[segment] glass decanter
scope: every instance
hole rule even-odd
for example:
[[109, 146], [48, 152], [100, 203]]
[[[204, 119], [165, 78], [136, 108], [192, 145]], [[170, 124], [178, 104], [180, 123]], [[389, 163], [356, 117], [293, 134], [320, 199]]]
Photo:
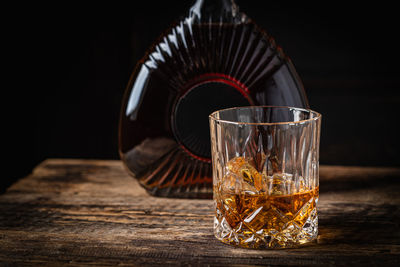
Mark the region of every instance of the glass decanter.
[[208, 115], [217, 110], [230, 107], [257, 105], [268, 105], [302, 107], [308, 107], [307, 99], [300, 79], [292, 63], [275, 43], [274, 39], [256, 25], [251, 19], [241, 12], [233, 0], [197, 0], [189, 10], [188, 14], [168, 28], [148, 50], [145, 55], [138, 63], [131, 77], [123, 99], [119, 127], [119, 152], [126, 169], [150, 194], [158, 196], [192, 198], [212, 198], [212, 172]]

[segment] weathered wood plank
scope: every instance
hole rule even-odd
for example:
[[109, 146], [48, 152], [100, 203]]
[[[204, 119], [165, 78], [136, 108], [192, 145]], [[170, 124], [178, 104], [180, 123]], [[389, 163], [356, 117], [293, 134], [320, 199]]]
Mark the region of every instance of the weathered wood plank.
[[319, 223], [320, 234], [317, 243], [302, 248], [279, 250], [253, 250], [236, 248], [221, 243], [213, 237], [212, 228], [213, 205], [211, 200], [200, 200], [170, 199], [151, 197], [132, 178], [127, 175], [119, 161], [75, 160], [51, 159], [44, 162], [29, 176], [12, 185], [6, 193], [0, 196], [0, 263], [20, 265], [67, 265], [71, 266], [94, 265], [99, 266], [122, 265], [214, 265], [218, 266], [235, 265], [325, 265], [329, 266], [370, 265], [399, 266], [400, 249], [400, 170], [395, 168], [376, 168], [329, 166], [321, 166], [320, 182]]

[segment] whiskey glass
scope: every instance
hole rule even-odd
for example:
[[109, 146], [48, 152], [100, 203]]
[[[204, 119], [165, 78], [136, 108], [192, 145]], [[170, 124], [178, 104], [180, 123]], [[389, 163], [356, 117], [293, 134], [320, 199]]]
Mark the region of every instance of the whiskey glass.
[[316, 240], [318, 233], [318, 221], [317, 206], [319, 194], [319, 145], [321, 121], [321, 115], [313, 110], [291, 107], [269, 106], [250, 106], [225, 109], [213, 112], [209, 117], [211, 142], [213, 177], [213, 196], [215, 205], [214, 232], [216, 238], [225, 243], [248, 248], [282, 248], [295, 247]]

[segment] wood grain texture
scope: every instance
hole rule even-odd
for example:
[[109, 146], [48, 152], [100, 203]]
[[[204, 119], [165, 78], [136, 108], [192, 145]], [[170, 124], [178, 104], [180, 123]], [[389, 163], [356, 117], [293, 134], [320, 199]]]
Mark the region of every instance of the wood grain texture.
[[366, 265], [399, 266], [400, 250], [400, 169], [391, 168], [320, 166], [319, 237], [316, 243], [303, 248], [276, 250], [255, 250], [236, 248], [221, 243], [213, 237], [213, 200], [151, 198], [124, 170], [120, 161], [49, 159], [38, 166], [31, 175], [15, 183], [0, 198], [0, 265], [30, 266], [34, 265], [47, 266], [115, 266], [194, 265], [219, 266], [246, 265], [343, 266]]

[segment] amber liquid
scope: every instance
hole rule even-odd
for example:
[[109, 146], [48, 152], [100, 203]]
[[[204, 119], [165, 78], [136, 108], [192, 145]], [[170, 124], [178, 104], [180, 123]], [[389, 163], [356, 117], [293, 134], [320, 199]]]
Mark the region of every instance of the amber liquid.
[[[305, 205], [313, 198], [319, 198], [318, 187], [315, 189], [299, 193], [288, 195], [271, 195], [271, 196], [263, 194], [222, 194], [218, 205], [221, 210], [227, 210], [225, 217], [231, 227], [235, 228], [242, 220], [248, 228], [254, 231], [258, 231], [262, 230], [266, 232], [273, 230], [278, 231], [283, 231], [282, 227], [289, 221], [293, 221], [299, 226], [303, 226], [309, 216], [311, 211], [315, 208], [315, 203], [311, 202], [309, 205]], [[227, 208], [222, 206], [227, 204]]]
[[[310, 227], [306, 223], [316, 210], [316, 202], [319, 196], [319, 188], [317, 187], [312, 190], [300, 191], [302, 192], [286, 195], [276, 195], [244, 193], [240, 194], [224, 193], [216, 194], [217, 209], [225, 219], [231, 229], [235, 229], [237, 236], [235, 237], [229, 235], [221, 240], [226, 243], [233, 243], [245, 247], [288, 247], [292, 246], [296, 243], [301, 244], [310, 241], [305, 237], [302, 241], [301, 233], [304, 228]], [[255, 240], [255, 243], [249, 242], [249, 236]]]
[[215, 236], [223, 242], [240, 246], [253, 248], [264, 247], [289, 247], [308, 242], [316, 237], [317, 232], [317, 204], [319, 196], [319, 187], [311, 181], [306, 181], [301, 177], [295, 177], [290, 174], [283, 173], [278, 170], [271, 176], [267, 175], [263, 170], [258, 171], [255, 167], [256, 162], [252, 159], [246, 159], [242, 157], [235, 157], [227, 162], [225, 168], [226, 172], [224, 177], [216, 177], [217, 182], [214, 186], [214, 199], [216, 204], [215, 225]]

